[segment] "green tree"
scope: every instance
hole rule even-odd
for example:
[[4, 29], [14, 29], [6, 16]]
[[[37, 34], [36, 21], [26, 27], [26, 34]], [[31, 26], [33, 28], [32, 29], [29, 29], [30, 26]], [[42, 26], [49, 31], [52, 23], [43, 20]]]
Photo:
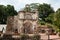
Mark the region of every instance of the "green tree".
[[36, 34], [34, 34], [32, 38], [32, 40], [40, 40], [40, 35]]
[[51, 13], [46, 19], [45, 17], [45, 22], [53, 24], [54, 18], [54, 14], [56, 13]]
[[40, 4], [38, 8], [39, 15], [40, 19], [41, 17], [44, 21], [46, 17], [47, 17], [52, 13], [54, 13], [54, 11], [50, 4], [48, 4], [42, 3], [44, 4]]
[[54, 13], [49, 15], [46, 19], [49, 23], [53, 24], [56, 31], [60, 32], [60, 8]]
[[5, 23], [5, 19], [4, 21], [5, 17], [6, 9], [5, 11], [6, 7], [4, 5], [0, 5], [0, 24]]
[[4, 6], [5, 5], [0, 5], [0, 24], [6, 24], [7, 20], [8, 15], [9, 16], [12, 16], [17, 15], [17, 11], [13, 8], [15, 7], [10, 5]]
[[53, 24], [56, 25], [60, 32], [60, 7], [56, 12], [55, 16], [55, 20]]
[[14, 10], [14, 6], [9, 5], [8, 4], [6, 8], [7, 16], [12, 16], [17, 15], [17, 13], [15, 9]]
[[21, 40], [25, 40], [29, 39], [29, 35], [25, 34], [22, 34], [24, 35], [21, 35]]

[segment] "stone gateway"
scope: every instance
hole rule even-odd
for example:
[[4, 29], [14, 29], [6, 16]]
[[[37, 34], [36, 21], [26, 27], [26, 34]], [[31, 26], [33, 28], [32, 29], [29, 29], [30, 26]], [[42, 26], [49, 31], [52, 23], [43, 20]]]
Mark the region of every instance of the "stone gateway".
[[11, 16], [7, 18], [7, 22], [6, 33], [8, 33], [8, 32], [12, 34], [17, 33], [24, 33], [29, 34], [36, 33], [36, 32], [38, 25], [38, 11], [36, 10], [28, 12], [26, 11], [20, 11], [19, 10], [18, 15], [14, 16]]

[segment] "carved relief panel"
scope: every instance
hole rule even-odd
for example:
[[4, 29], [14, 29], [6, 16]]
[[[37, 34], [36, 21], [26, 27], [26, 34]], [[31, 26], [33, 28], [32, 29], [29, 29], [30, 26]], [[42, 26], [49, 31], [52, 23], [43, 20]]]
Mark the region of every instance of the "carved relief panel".
[[29, 22], [27, 22], [22, 25], [24, 25], [23, 29], [23, 33], [25, 33], [29, 34], [33, 33], [32, 26], [33, 25]]
[[25, 19], [32, 19], [32, 16], [29, 14], [25, 14]]
[[24, 19], [24, 13], [22, 12], [18, 14], [19, 18], [20, 19]]
[[38, 18], [38, 14], [34, 13], [33, 12], [32, 17], [33, 19], [37, 19]]

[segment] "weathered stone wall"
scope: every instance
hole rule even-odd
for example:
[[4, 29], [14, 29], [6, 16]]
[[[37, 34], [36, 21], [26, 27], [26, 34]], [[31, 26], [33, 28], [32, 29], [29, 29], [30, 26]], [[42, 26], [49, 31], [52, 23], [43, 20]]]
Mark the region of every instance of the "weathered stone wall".
[[18, 20], [18, 33], [22, 33], [22, 31], [21, 31], [23, 27], [23, 20]]
[[[20, 11], [18, 14], [18, 15], [11, 17], [13, 16], [9, 17], [8, 16], [7, 23], [7, 29], [6, 30], [10, 32], [10, 31], [13, 32], [17, 31], [17, 33], [23, 33], [24, 30], [22, 30], [26, 27], [23, 25], [27, 22], [29, 23], [25, 26], [29, 26], [28, 25], [30, 26], [25, 28], [27, 29], [30, 28], [31, 32], [34, 33], [38, 25], [37, 21], [38, 23], [38, 12], [30, 12]], [[28, 24], [31, 23], [31, 25]], [[26, 29], [25, 31], [27, 31]]]
[[14, 16], [14, 23], [12, 29], [13, 27], [13, 32], [17, 33], [16, 32], [18, 33], [18, 25], [17, 27], [18, 23], [18, 20], [17, 22], [18, 18], [17, 16]]
[[12, 32], [13, 28], [12, 28], [14, 25], [14, 16], [10, 16], [7, 18], [7, 22], [6, 33]]
[[[24, 12], [22, 11], [18, 13], [18, 19], [19, 17], [18, 22], [19, 29], [18, 29], [20, 33], [22, 33], [24, 28], [23, 24], [27, 23], [25, 22], [29, 22], [33, 25], [31, 25], [31, 29], [33, 33], [35, 32], [34, 29], [35, 31], [38, 25], [37, 21], [38, 23], [38, 13], [36, 12]], [[21, 18], [20, 19], [20, 17], [21, 17]], [[23, 18], [22, 19], [22, 17], [23, 17]], [[19, 25], [20, 25], [20, 26], [19, 27]]]

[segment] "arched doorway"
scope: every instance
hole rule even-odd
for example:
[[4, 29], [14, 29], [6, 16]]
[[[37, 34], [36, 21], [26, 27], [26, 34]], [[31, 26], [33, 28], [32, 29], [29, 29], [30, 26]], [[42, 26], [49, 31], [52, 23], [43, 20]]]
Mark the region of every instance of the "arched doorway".
[[23, 25], [23, 33], [29, 34], [33, 33], [32, 26], [33, 25], [29, 22], [25, 22]]

